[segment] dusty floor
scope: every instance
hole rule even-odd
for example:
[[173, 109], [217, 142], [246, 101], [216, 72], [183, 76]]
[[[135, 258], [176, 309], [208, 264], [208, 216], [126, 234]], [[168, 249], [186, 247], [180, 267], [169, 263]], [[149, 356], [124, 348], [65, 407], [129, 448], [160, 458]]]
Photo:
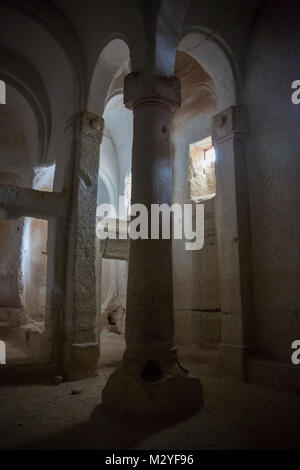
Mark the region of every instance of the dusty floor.
[[[262, 448], [300, 448], [300, 398], [294, 396], [250, 384], [235, 382], [227, 378], [214, 376], [211, 371], [209, 353], [204, 362], [196, 361], [195, 351], [184, 348], [181, 352], [182, 364], [201, 377], [205, 395], [205, 407], [198, 414], [181, 422], [170, 424], [166, 428], [137, 427], [120, 423], [103, 413], [99, 404], [102, 390], [108, 377], [120, 360], [124, 347], [124, 343], [119, 335], [104, 332], [102, 340], [103, 353], [100, 373], [98, 377], [76, 382], [63, 383], [59, 385], [1, 386], [0, 391], [0, 448], [79, 449], [235, 449]], [[81, 393], [72, 394], [73, 389]]]

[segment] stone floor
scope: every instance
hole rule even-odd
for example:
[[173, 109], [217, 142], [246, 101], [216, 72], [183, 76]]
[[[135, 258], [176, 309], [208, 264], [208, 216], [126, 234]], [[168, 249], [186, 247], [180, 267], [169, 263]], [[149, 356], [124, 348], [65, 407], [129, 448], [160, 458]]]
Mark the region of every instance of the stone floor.
[[0, 448], [77, 449], [161, 449], [166, 450], [186, 449], [283, 449], [300, 447], [300, 397], [249, 384], [234, 381], [226, 377], [215, 377], [210, 364], [213, 353], [208, 351], [204, 360], [197, 350], [189, 348], [181, 348], [181, 363], [202, 379], [205, 397], [205, 405], [202, 411], [185, 421], [169, 423], [162, 427], [128, 425], [104, 414], [99, 404], [102, 390], [108, 377], [120, 360], [125, 343], [120, 336], [106, 331], [102, 334], [102, 357], [99, 377], [56, 385], [43, 384], [26, 386], [0, 386]]
[[44, 328], [44, 321], [41, 320], [37, 321], [32, 321], [20, 327], [17, 327], [13, 329], [8, 329], [7, 333], [1, 336], [1, 338], [5, 339], [6, 347], [6, 361], [8, 365], [13, 364], [39, 362], [40, 351], [42, 347], [41, 339]]

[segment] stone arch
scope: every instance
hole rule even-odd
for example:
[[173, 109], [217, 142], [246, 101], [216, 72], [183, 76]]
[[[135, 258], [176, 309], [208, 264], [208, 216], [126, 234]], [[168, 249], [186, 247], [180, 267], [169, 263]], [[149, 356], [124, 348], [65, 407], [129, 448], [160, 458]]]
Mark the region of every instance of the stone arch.
[[219, 365], [233, 375], [243, 375], [245, 353], [250, 340], [247, 326], [251, 307], [251, 278], [248, 182], [244, 142], [245, 134], [245, 112], [239, 105], [240, 101], [240, 74], [229, 48], [222, 39], [211, 36], [198, 31], [185, 34], [178, 45], [179, 50], [189, 53], [206, 71], [212, 79], [216, 98], [215, 112], [211, 117], [206, 132], [211, 134], [216, 153], [216, 185], [217, 191], [215, 208], [216, 218], [221, 316], [221, 341], [219, 345]]
[[60, 13], [60, 11], [49, 3], [40, 4], [38, 10], [26, 3], [3, 1], [2, 3], [5, 7], [30, 18], [35, 23], [41, 26], [59, 45], [72, 65], [73, 73], [77, 77], [78, 87], [77, 94], [78, 104], [83, 101], [83, 93], [85, 89], [85, 83], [83, 75], [84, 66], [83, 65], [83, 56], [80, 44], [76, 35], [75, 35], [71, 25], [67, 20], [65, 16]]
[[[66, 202], [70, 201], [72, 196], [73, 175], [75, 126], [67, 126], [68, 119], [78, 113], [85, 101], [84, 70], [80, 46], [71, 26], [58, 9], [46, 4], [37, 9], [28, 4], [21, 5], [17, 2], [3, 2], [0, 7], [3, 24], [1, 31], [1, 37], [3, 48], [0, 53], [2, 71], [5, 81], [15, 89], [28, 101], [34, 112], [38, 125], [39, 142], [42, 148], [36, 161], [38, 165], [49, 165], [56, 161], [54, 184], [54, 192], [64, 192]], [[66, 269], [69, 238], [67, 221], [59, 217], [50, 217], [48, 235], [47, 293], [46, 308], [46, 333], [49, 345], [47, 343], [48, 359], [57, 359], [60, 352], [65, 308], [64, 304], [66, 291], [65, 273]], [[49, 73], [49, 63], [55, 64], [55, 73]], [[18, 34], [11, 34], [11, 31], [18, 31]], [[27, 39], [19, 41], [22, 37]]]
[[105, 172], [99, 176], [99, 162], [101, 158], [100, 144], [105, 133], [104, 124], [102, 117], [109, 88], [116, 72], [129, 55], [128, 46], [120, 39], [114, 39], [108, 42], [100, 54], [96, 63], [85, 102], [86, 109], [81, 115], [81, 125], [78, 129], [80, 133], [78, 163], [75, 176], [75, 196], [77, 203], [74, 213], [74, 228], [71, 235], [73, 248], [72, 254], [74, 266], [68, 278], [67, 296], [73, 299], [72, 305], [67, 305], [65, 332], [66, 340], [64, 346], [64, 369], [67, 377], [75, 379], [97, 374], [100, 354], [100, 334], [101, 272], [102, 258], [100, 244], [96, 234], [96, 215], [99, 189], [98, 184]]
[[[68, 179], [61, 169], [66, 167], [64, 160], [71, 156], [74, 134], [72, 129], [66, 130], [66, 122], [79, 108], [83, 93], [76, 66], [82, 75], [82, 67], [78, 61], [75, 68], [71, 56], [76, 48], [70, 38], [72, 34], [63, 18], [57, 10], [50, 7], [45, 11], [46, 6], [38, 13], [28, 5], [24, 5], [4, 1], [1, 5], [1, 17], [5, 26], [1, 30], [3, 49], [1, 64], [7, 62], [9, 66], [6, 70], [11, 70], [9, 77], [14, 80], [14, 86], [21, 86], [32, 100], [32, 105], [38, 108], [40, 116], [39, 122], [45, 122], [47, 130], [41, 136], [41, 141], [44, 146], [42, 164], [50, 164], [56, 160], [58, 147], [64, 158], [58, 159], [58, 172], [61, 176], [56, 175], [55, 188], [59, 190], [68, 185], [63, 179]], [[56, 64], [56, 74], [49, 74], [49, 62]], [[18, 37], [26, 37], [26, 41], [18, 41]], [[18, 35], [11, 34], [11, 30], [18, 30]], [[47, 48], [47, 54], [43, 53]], [[16, 55], [13, 51], [17, 51]]]
[[38, 164], [42, 164], [46, 161], [49, 142], [51, 131], [51, 112], [49, 100], [43, 83], [41, 78], [37, 72], [25, 59], [10, 51], [0, 47], [0, 77], [4, 82], [13, 86], [27, 101], [32, 109], [36, 119], [38, 130]]
[[129, 59], [129, 50], [128, 46], [123, 38], [116, 37], [107, 41], [106, 45], [102, 49], [94, 69], [94, 71], [90, 82], [87, 103], [87, 109], [91, 112], [102, 115], [105, 108], [107, 96], [112, 82], [121, 65], [127, 60]]
[[240, 89], [241, 81], [240, 72], [234, 60], [234, 57], [226, 43], [220, 38], [214, 36], [210, 36], [202, 30], [192, 31], [186, 31], [179, 43], [178, 50], [185, 51], [201, 64], [213, 81], [216, 94], [216, 100], [219, 112], [231, 106], [238, 105], [240, 100]]
[[[123, 94], [124, 78], [131, 70], [131, 66], [128, 47], [124, 40], [119, 38], [114, 38], [108, 43], [102, 51], [97, 63], [93, 78], [92, 78], [88, 110], [92, 105], [93, 112], [102, 113], [105, 121], [107, 119], [112, 107], [116, 105], [118, 109], [123, 106], [121, 95]], [[113, 120], [109, 119], [103, 134], [103, 140], [100, 149], [100, 155], [99, 184], [104, 184], [109, 195], [110, 202], [116, 209], [117, 216], [120, 216], [119, 209], [123, 212], [123, 207], [119, 208], [119, 196], [122, 195], [123, 184], [121, 183], [122, 157], [117, 147], [120, 142], [119, 133], [116, 128], [114, 118]], [[124, 270], [124, 262], [117, 259], [102, 259], [102, 292], [101, 299], [103, 318], [110, 318], [108, 324], [112, 327], [110, 321], [115, 321], [119, 324], [118, 318], [122, 313], [125, 308], [124, 298], [127, 298], [122, 290], [120, 301], [118, 285], [123, 284]], [[97, 97], [94, 87], [98, 83], [99, 94]], [[97, 192], [101, 194], [101, 187]], [[96, 78], [101, 75], [101, 80]], [[105, 345], [103, 351], [105, 356]]]

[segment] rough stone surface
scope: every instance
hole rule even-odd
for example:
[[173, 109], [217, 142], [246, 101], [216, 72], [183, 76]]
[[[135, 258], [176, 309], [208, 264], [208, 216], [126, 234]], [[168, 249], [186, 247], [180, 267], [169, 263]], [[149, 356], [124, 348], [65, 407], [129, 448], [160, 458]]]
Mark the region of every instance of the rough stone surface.
[[[182, 421], [170, 421], [163, 425], [151, 425], [115, 420], [111, 414], [105, 414], [99, 405], [99, 394], [114, 369], [109, 363], [102, 370], [98, 377], [77, 381], [76, 388], [82, 389], [82, 393], [71, 397], [70, 393], [74, 385], [66, 382], [57, 387], [48, 384], [12, 387], [1, 386], [1, 398], [2, 406], [0, 423], [1, 449], [77, 449], [132, 450], [170, 450], [265, 449], [294, 449], [299, 447], [299, 398], [290, 394], [220, 376], [213, 375], [210, 367], [206, 364], [188, 360], [182, 355], [183, 365], [201, 377], [205, 395], [205, 404], [200, 412]], [[113, 359], [118, 362], [121, 356], [116, 357], [116, 343], [114, 340], [110, 351], [104, 350], [103, 357], [110, 357], [111, 365]], [[101, 345], [106, 346], [105, 337]]]
[[[219, 355], [223, 371], [226, 366], [226, 358], [228, 362], [228, 372], [243, 376], [244, 371], [243, 366], [244, 362], [242, 356], [251, 340], [251, 330], [249, 319], [252, 306], [251, 299], [251, 263], [249, 213], [249, 200], [247, 179], [246, 158], [244, 143], [246, 129], [245, 124], [245, 111], [239, 107], [232, 107], [216, 116], [213, 121], [212, 140], [217, 152], [218, 164], [216, 168], [217, 191], [216, 200], [216, 219], [218, 239], [219, 274], [220, 286], [220, 297], [222, 316], [222, 322], [221, 343], [225, 343], [226, 355], [221, 346]], [[226, 354], [231, 350], [232, 354]]]
[[[299, 79], [299, 0], [233, 2], [203, 0], [177, 1], [143, 2], [102, 2], [91, 0], [85, 2], [56, 1], [50, 2], [0, 2], [0, 79], [6, 81], [7, 103], [0, 106], [0, 334], [7, 340], [8, 362], [0, 370], [1, 380], [25, 381], [65, 374], [68, 379], [97, 374], [100, 355], [99, 329], [112, 316], [113, 330], [123, 332], [127, 301], [126, 350], [123, 366], [134, 367], [132, 386], [150, 376], [157, 382], [168, 376], [177, 360], [176, 341], [194, 356], [204, 356], [222, 372], [298, 393], [298, 365], [291, 364], [291, 342], [300, 337], [300, 280], [299, 106], [292, 102], [292, 81]], [[189, 145], [202, 143], [212, 137], [216, 150], [216, 196], [205, 202], [205, 245], [199, 252], [187, 253], [184, 240], [162, 243], [134, 242], [128, 268], [128, 246], [107, 246], [101, 284], [101, 248], [95, 237], [95, 209], [100, 200], [117, 205], [118, 196], [126, 194], [117, 217], [128, 213], [132, 172], [132, 202], [173, 202], [190, 203]], [[221, 438], [203, 429], [204, 448], [230, 442], [280, 446], [280, 423], [287, 433], [282, 438], [286, 444], [289, 432], [287, 419], [295, 430], [296, 409], [286, 418], [261, 420], [260, 414], [288, 408], [289, 402], [271, 394], [265, 395], [276, 404], [267, 408], [263, 391], [221, 378], [208, 389], [209, 413], [206, 417], [218, 431], [225, 430]], [[35, 175], [52, 168], [53, 192], [34, 186]], [[38, 229], [48, 224], [47, 247], [35, 239], [28, 225]], [[15, 402], [21, 389], [7, 391], [16, 425], [22, 425]], [[219, 413], [225, 423], [235, 423], [235, 411], [240, 418], [238, 429], [233, 437], [216, 417]], [[41, 399], [44, 417], [54, 415]], [[69, 390], [65, 383], [50, 392]], [[253, 392], [260, 404], [253, 404], [249, 395]], [[71, 398], [83, 405], [85, 396]], [[28, 224], [25, 216], [40, 220]], [[171, 117], [169, 112], [182, 102]], [[56, 398], [46, 394], [51, 404]], [[146, 399], [143, 387], [138, 393]], [[200, 419], [197, 433], [203, 430]]]
[[98, 275], [99, 268], [95, 265], [101, 261], [96, 257], [99, 246], [95, 237], [96, 231], [97, 189], [98, 181], [99, 157], [99, 150], [102, 137], [103, 125], [103, 119], [87, 112], [80, 115], [80, 148], [76, 170], [76, 182], [74, 187], [73, 208], [71, 227], [71, 241], [70, 248], [73, 254], [70, 272], [69, 287], [70, 305], [73, 317], [68, 319], [65, 326], [67, 341], [65, 347], [65, 373], [68, 378], [74, 379], [97, 374], [100, 347], [99, 340], [100, 312], [97, 285], [100, 281]]
[[[201, 408], [203, 401], [201, 385], [199, 379], [192, 378], [178, 367], [174, 339], [173, 288], [172, 279], [172, 243], [170, 239], [153, 240], [149, 239], [141, 240], [130, 241], [127, 305], [126, 310], [126, 349], [123, 360], [123, 365], [114, 373], [103, 392], [103, 406], [111, 410], [114, 409], [123, 415], [124, 409], [134, 415], [147, 418], [170, 415], [180, 412], [183, 396], [189, 395], [190, 399], [184, 410], [189, 407], [191, 411]], [[135, 90], [135, 81], [143, 76], [129, 75], [125, 84], [125, 103], [133, 103], [134, 127], [132, 171], [132, 203], [144, 203], [151, 214], [151, 204], [172, 203], [172, 177], [170, 151], [170, 130], [171, 110], [174, 103], [178, 103], [178, 89], [173, 84], [179, 85], [178, 79], [164, 77], [151, 77], [151, 88], [142, 80]], [[167, 89], [168, 93], [159, 92], [161, 85]], [[145, 154], [149, 155], [146, 161], [141, 158]], [[172, 390], [172, 398], [167, 398]]]
[[121, 367], [111, 375], [105, 388], [102, 394], [102, 401], [106, 409], [124, 418], [131, 419], [144, 419], [155, 421], [169, 417], [180, 416], [199, 411], [203, 405], [203, 393], [201, 383], [199, 379], [185, 372], [177, 366], [169, 370], [169, 372], [162, 380], [154, 382], [147, 382], [143, 380], [140, 374], [136, 374], [132, 368]]

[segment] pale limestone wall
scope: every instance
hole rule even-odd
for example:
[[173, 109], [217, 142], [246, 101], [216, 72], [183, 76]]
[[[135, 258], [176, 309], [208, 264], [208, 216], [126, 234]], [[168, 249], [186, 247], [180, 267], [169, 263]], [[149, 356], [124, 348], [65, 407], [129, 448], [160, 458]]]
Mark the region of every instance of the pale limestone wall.
[[298, 21], [299, 3], [295, 1], [287, 2], [278, 1], [266, 3], [253, 27], [248, 43], [246, 66], [244, 103], [249, 112], [249, 131], [247, 139], [247, 160], [249, 181], [252, 248], [253, 288], [253, 306], [252, 319], [255, 347], [261, 356], [274, 360], [290, 362], [291, 348], [292, 341], [300, 336], [300, 210], [299, 181], [300, 167], [300, 136], [299, 132], [300, 120], [300, 107], [291, 103], [291, 83], [300, 77], [299, 59], [298, 54], [300, 43]]
[[185, 311], [175, 311], [175, 331], [176, 343], [180, 345], [195, 345], [206, 348], [215, 348], [221, 339], [221, 312], [204, 312], [187, 310]]
[[[0, 268], [0, 311], [1, 315], [0, 319], [6, 321], [13, 326], [18, 323], [23, 321], [23, 300], [22, 296], [23, 292], [23, 282], [21, 266], [21, 254], [24, 218], [12, 220], [0, 218], [0, 257], [1, 261]], [[15, 174], [2, 172], [0, 175], [0, 184], [19, 184], [20, 180]]]
[[192, 252], [193, 276], [193, 285], [192, 308], [196, 310], [218, 311], [220, 307], [219, 280], [218, 263], [218, 253], [215, 215], [215, 198], [203, 201], [205, 218], [204, 223], [204, 245], [201, 250]]
[[[24, 308], [27, 315], [28, 319], [36, 321], [45, 321], [46, 300], [47, 280], [47, 262], [48, 221], [31, 217], [26, 217], [24, 225], [23, 247], [22, 258], [22, 265], [24, 284]], [[35, 169], [35, 174], [33, 182], [33, 189], [48, 192], [52, 192], [53, 182], [55, 169], [55, 165], [48, 167], [40, 167]]]
[[46, 297], [47, 275], [47, 240], [48, 222], [44, 220], [32, 218], [25, 218], [25, 225], [23, 247], [23, 258], [25, 258], [23, 262], [24, 294], [24, 308], [27, 315], [31, 320], [39, 321], [43, 321], [45, 317]]
[[[190, 252], [186, 252], [182, 246], [173, 252], [174, 260], [174, 265], [173, 269], [177, 274], [174, 292], [175, 303], [174, 308], [176, 331], [176, 339], [179, 344], [196, 344], [204, 346], [216, 346], [221, 340], [221, 324], [219, 282], [217, 242], [217, 238], [215, 222], [215, 198], [204, 201], [205, 211], [205, 240], [203, 248], [198, 251], [193, 251], [190, 257], [190, 266], [184, 262], [184, 258], [189, 256]], [[188, 294], [185, 286], [189, 281]]]
[[[176, 338], [180, 344], [216, 345], [220, 340], [220, 315], [218, 311], [220, 307], [219, 292], [217, 242], [215, 222], [215, 198], [200, 202], [204, 204], [204, 217], [205, 239], [203, 248], [198, 251], [186, 251], [185, 246], [186, 240], [173, 240], [173, 249], [174, 308], [175, 314]], [[182, 75], [183, 99], [182, 107], [177, 110], [174, 117], [172, 128], [173, 172], [173, 201], [182, 204], [191, 203], [191, 197], [189, 176], [189, 145], [207, 138], [211, 136], [211, 120], [216, 111], [213, 82], [209, 76], [197, 63], [194, 59], [188, 59], [180, 53], [177, 60], [178, 76]]]

